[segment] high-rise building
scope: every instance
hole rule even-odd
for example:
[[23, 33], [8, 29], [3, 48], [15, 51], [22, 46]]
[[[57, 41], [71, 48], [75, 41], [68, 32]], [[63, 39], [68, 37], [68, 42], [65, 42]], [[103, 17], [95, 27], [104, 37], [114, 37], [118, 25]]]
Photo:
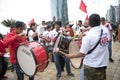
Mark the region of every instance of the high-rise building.
[[67, 22], [68, 22], [68, 11], [67, 4], [67, 0], [51, 0], [51, 6], [52, 16], [54, 16], [58, 19], [57, 20], [61, 21], [63, 25]]
[[110, 8], [111, 9], [107, 10], [107, 15], [106, 18], [107, 16], [107, 21], [112, 21], [114, 23], [118, 22], [120, 19], [120, 3], [119, 6], [110, 6]]
[[119, 6], [114, 6], [115, 12], [115, 22], [118, 22], [119, 21], [120, 11]]
[[120, 4], [120, 0], [118, 0], [118, 4]]

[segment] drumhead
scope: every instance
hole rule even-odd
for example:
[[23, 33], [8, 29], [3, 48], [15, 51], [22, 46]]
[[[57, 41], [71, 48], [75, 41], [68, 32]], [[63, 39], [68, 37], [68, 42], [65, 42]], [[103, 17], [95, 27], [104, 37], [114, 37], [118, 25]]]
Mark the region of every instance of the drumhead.
[[37, 63], [34, 56], [32, 51], [31, 48], [25, 45], [20, 45], [17, 49], [17, 55], [16, 53], [17, 62], [21, 69], [25, 74], [29, 76], [33, 76], [36, 72], [37, 71], [36, 67]]
[[[78, 53], [80, 49], [76, 41], [72, 40], [69, 45], [69, 54], [74, 54]], [[80, 68], [81, 64], [81, 58], [73, 58], [75, 59], [70, 59], [72, 67], [76, 68], [76, 69]]]

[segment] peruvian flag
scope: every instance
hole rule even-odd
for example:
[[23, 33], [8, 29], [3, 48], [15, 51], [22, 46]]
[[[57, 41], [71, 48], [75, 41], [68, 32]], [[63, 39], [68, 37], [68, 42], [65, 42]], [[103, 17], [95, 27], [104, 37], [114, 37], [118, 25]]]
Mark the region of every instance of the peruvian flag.
[[29, 26], [33, 23], [35, 23], [34, 19], [32, 19], [28, 24]]
[[88, 15], [87, 13], [85, 21], [86, 20], [90, 19], [88, 17]]
[[84, 0], [81, 0], [81, 2], [79, 8], [79, 9], [87, 14], [86, 17], [85, 21], [86, 20], [88, 20], [87, 8], [86, 10], [87, 7], [83, 1]]

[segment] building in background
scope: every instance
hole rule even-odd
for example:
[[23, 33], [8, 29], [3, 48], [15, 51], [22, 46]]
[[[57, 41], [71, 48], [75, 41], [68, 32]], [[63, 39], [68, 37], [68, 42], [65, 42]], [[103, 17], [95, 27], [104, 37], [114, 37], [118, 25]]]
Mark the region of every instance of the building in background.
[[114, 6], [111, 5], [110, 8], [107, 13], [107, 21], [111, 21], [112, 20], [115, 24], [115, 10]]
[[118, 0], [118, 4], [120, 5], [120, 0]]
[[52, 16], [54, 16], [58, 19], [57, 20], [61, 21], [64, 26], [67, 21], [68, 23], [68, 11], [67, 0], [51, 0], [51, 8]]
[[107, 10], [107, 16], [106, 17], [108, 22], [111, 21], [114, 23], [118, 22], [120, 19], [120, 3], [119, 6], [113, 6], [111, 5], [109, 10]]

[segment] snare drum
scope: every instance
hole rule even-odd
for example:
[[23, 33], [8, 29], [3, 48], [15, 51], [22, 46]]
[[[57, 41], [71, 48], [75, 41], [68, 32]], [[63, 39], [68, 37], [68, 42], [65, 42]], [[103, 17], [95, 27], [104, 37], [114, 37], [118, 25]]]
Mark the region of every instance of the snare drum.
[[[72, 40], [72, 37], [60, 36], [59, 37], [56, 42], [57, 44], [58, 45], [53, 48], [58, 47], [60, 49], [59, 53], [60, 53], [63, 55], [67, 53], [68, 55], [68, 53], [71, 54], [75, 54], [79, 52], [82, 42], [80, 38], [80, 40], [76, 39], [78, 40]], [[82, 58], [73, 58], [75, 59], [70, 59], [72, 67], [77, 68], [75, 69], [81, 68], [82, 64]], [[62, 51], [63, 52], [61, 52], [61, 51]]]
[[69, 45], [72, 39], [72, 37], [65, 36], [61, 36], [58, 44], [59, 49], [64, 52], [69, 53]]
[[36, 42], [32, 41], [34, 42], [29, 42], [21, 45], [17, 48], [16, 59], [17, 57], [17, 62], [21, 69], [27, 76], [31, 76], [35, 75], [37, 71], [42, 71], [47, 67], [48, 63], [48, 57], [45, 50], [44, 45], [43, 47], [40, 43]]

